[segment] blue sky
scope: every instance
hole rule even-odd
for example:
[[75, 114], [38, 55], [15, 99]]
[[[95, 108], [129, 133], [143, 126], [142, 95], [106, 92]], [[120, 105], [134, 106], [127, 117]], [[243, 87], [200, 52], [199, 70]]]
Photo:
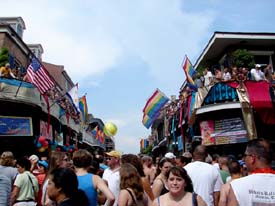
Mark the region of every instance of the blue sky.
[[20, 16], [24, 19], [26, 26], [23, 39], [26, 43], [41, 43], [44, 49], [43, 61], [65, 66], [65, 69], [75, 83], [79, 82], [79, 97], [87, 92], [88, 109], [95, 117], [100, 118], [106, 123], [111, 121], [117, 125], [118, 131], [115, 137], [116, 148], [125, 153], [139, 153], [139, 139], [149, 136], [150, 132], [142, 124], [142, 109], [147, 100], [157, 87], [168, 96], [179, 94], [179, 89], [186, 78], [181, 67], [185, 54], [194, 63], [203, 50], [212, 35], [216, 31], [249, 32], [275, 32], [275, 24], [274, 17], [275, 1], [271, 0], [254, 1], [248, 0], [146, 0], [81, 0], [77, 1], [71, 0], [45, 0], [41, 1], [27, 0], [22, 1], [10, 0], [0, 0], [1, 10], [1, 16]]

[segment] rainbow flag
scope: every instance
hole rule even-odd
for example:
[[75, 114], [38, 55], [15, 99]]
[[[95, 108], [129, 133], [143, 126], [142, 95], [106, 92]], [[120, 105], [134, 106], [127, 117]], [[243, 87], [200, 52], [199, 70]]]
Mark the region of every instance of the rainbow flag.
[[79, 98], [79, 110], [81, 111], [82, 115], [82, 120], [83, 122], [87, 122], [88, 120], [88, 109], [87, 105], [86, 96], [84, 95], [83, 97]]
[[141, 139], [140, 144], [141, 149], [146, 149], [148, 145], [148, 140], [146, 139]]
[[144, 114], [142, 122], [144, 126], [148, 129], [150, 128], [150, 127], [153, 123], [156, 118], [154, 118], [154, 119], [149, 116], [145, 114]]
[[143, 118], [142, 122], [144, 126], [148, 129], [149, 129], [155, 120], [160, 114], [160, 111], [165, 104], [169, 101], [169, 98], [163, 93], [158, 89], [156, 89], [156, 90], [147, 101], [146, 104], [143, 109]]
[[190, 86], [192, 88], [197, 88], [195, 83], [193, 79], [193, 75], [194, 76], [196, 72], [187, 56], [186, 55], [183, 65], [183, 69], [186, 75], [187, 82], [189, 83], [188, 86]]
[[169, 98], [163, 93], [158, 89], [156, 89], [156, 90], [151, 97], [147, 100], [146, 104], [143, 109], [143, 113], [147, 115], [151, 118], [165, 105], [169, 100]]

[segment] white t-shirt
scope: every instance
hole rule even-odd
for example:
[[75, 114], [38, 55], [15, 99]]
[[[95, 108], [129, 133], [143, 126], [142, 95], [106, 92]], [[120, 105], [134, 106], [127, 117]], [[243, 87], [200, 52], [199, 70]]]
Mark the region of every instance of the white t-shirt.
[[227, 81], [231, 79], [231, 74], [228, 72], [227, 72], [223, 74], [223, 80]]
[[118, 196], [119, 198], [120, 186], [120, 177], [119, 168], [118, 168], [114, 170], [110, 170], [112, 169], [109, 168], [105, 169], [103, 174], [102, 179], [106, 180], [108, 182], [108, 186], [110, 190], [111, 190], [115, 197], [115, 201], [114, 206], [117, 206]]
[[204, 74], [204, 86], [209, 86], [212, 80], [213, 76], [211, 72], [209, 70], [206, 74], [205, 76]]
[[254, 68], [250, 70], [252, 71], [251, 72], [252, 80], [258, 81], [263, 80], [264, 80], [264, 73], [260, 70], [258, 70]]
[[186, 170], [191, 179], [193, 183], [194, 191], [200, 196], [201, 196], [208, 206], [213, 206], [214, 204], [213, 193], [216, 192], [220, 191], [221, 187], [223, 184], [222, 180], [218, 171], [213, 165], [203, 162], [199, 161], [195, 161], [188, 164], [183, 168], [186, 169]]
[[273, 206], [275, 205], [275, 175], [273, 174], [259, 173], [258, 174], [254, 174], [234, 180], [230, 183], [237, 200], [240, 206], [254, 206], [258, 205]]

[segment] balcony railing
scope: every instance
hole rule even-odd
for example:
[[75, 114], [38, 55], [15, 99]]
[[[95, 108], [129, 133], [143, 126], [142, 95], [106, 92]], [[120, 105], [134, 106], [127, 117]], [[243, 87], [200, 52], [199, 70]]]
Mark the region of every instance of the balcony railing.
[[220, 82], [218, 83], [217, 83], [212, 87], [211, 88], [204, 100], [203, 104], [201, 105], [206, 105], [218, 103], [227, 102], [235, 102], [239, 100], [238, 97], [236, 90], [236, 89], [229, 86], [225, 83]]
[[[10, 101], [15, 102], [37, 106], [41, 108], [43, 112], [48, 113], [47, 106], [46, 102], [45, 102], [44, 98], [41, 98], [41, 96], [39, 92], [32, 84], [25, 82], [19, 80], [13, 79], [0, 78], [0, 101]], [[49, 98], [50, 110], [50, 114], [57, 119], [64, 125], [68, 126], [72, 129], [76, 131], [80, 131], [80, 124], [75, 123], [71, 118], [68, 122], [66, 115], [64, 115], [60, 116], [62, 109], [60, 106], [50, 99]]]

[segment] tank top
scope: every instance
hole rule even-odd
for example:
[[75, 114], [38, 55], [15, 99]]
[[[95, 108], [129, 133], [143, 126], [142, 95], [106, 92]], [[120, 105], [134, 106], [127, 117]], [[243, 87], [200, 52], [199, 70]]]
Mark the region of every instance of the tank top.
[[88, 173], [88, 174], [83, 175], [81, 176], [77, 176], [78, 182], [79, 183], [78, 188], [84, 191], [89, 201], [89, 206], [97, 206], [98, 203], [97, 198], [97, 192], [93, 184], [92, 179], [93, 174]]
[[156, 178], [158, 179], [162, 182], [163, 186], [162, 190], [161, 191], [160, 195], [163, 195], [169, 192], [169, 191], [166, 187], [165, 182], [160, 178]]
[[[198, 206], [197, 197], [197, 195], [194, 191], [192, 194], [192, 206]], [[161, 196], [157, 197], [157, 200], [158, 206], [162, 206], [160, 204], [160, 197]]]
[[130, 189], [126, 188], [126, 190], [130, 195], [132, 199], [132, 203], [131, 206], [144, 206], [144, 204], [143, 200], [137, 200], [135, 196]]
[[233, 191], [240, 206], [245, 206], [264, 205], [269, 206], [273, 206], [275, 205], [275, 201], [274, 197], [275, 191], [274, 184], [275, 186], [275, 174], [265, 173], [256, 173], [258, 174], [253, 174], [234, 180], [230, 183]]

